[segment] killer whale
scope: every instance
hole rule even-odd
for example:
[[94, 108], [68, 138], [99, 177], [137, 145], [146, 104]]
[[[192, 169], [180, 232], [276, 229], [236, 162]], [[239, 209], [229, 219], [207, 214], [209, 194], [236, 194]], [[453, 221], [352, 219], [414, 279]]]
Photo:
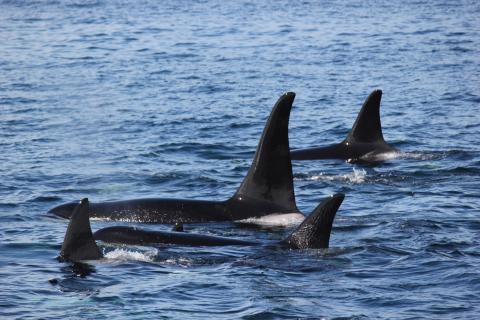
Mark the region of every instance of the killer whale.
[[[71, 216], [60, 252], [60, 260], [76, 262], [86, 260], [97, 260], [102, 258], [103, 254], [97, 245], [95, 240], [109, 243], [150, 246], [163, 244], [193, 246], [260, 246], [261, 242], [198, 234], [193, 234], [181, 232], [152, 231], [130, 227], [108, 227], [92, 233], [89, 218], [89, 202], [86, 197], [77, 204]], [[291, 249], [311, 249], [328, 248], [333, 222], [337, 211], [345, 196], [339, 193], [332, 196], [322, 201], [304, 221], [285, 239], [277, 243], [280, 247]]]
[[380, 115], [380, 106], [382, 94], [382, 90], [374, 90], [366, 99], [357, 117], [351, 130], [344, 141], [324, 147], [291, 150], [291, 160], [341, 159], [350, 162], [378, 162], [383, 160], [382, 155], [392, 152], [399, 151], [387, 143], [384, 139], [381, 126]]
[[[188, 223], [241, 220], [246, 218], [259, 217], [277, 213], [296, 213], [301, 214], [296, 205], [294, 192], [292, 167], [291, 163], [288, 134], [288, 126], [290, 113], [295, 96], [294, 92], [287, 92], [280, 97], [274, 106], [268, 119], [261, 137], [251, 166], [246, 176], [235, 194], [229, 199], [225, 201], [214, 201], [160, 198], [139, 199], [97, 203], [90, 203], [90, 216], [100, 218], [107, 218], [113, 220], [125, 220], [149, 223]], [[76, 206], [75, 201], [52, 208], [49, 212], [64, 218], [69, 218]]]

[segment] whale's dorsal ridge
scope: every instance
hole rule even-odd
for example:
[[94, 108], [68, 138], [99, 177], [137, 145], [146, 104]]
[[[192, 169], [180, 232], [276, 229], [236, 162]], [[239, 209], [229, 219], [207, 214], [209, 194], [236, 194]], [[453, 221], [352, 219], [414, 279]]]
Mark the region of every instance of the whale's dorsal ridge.
[[361, 142], [365, 143], [378, 142], [384, 142], [381, 125], [380, 114], [380, 106], [382, 94], [381, 90], [377, 89], [372, 92], [365, 101], [345, 141], [345, 142], [350, 143]]
[[248, 199], [274, 203], [285, 212], [297, 212], [294, 193], [292, 168], [289, 149], [288, 128], [290, 113], [295, 96], [294, 92], [287, 92], [280, 97], [273, 108], [262, 135], [255, 154], [254, 159], [248, 172], [242, 183], [235, 194], [232, 198], [237, 200]]

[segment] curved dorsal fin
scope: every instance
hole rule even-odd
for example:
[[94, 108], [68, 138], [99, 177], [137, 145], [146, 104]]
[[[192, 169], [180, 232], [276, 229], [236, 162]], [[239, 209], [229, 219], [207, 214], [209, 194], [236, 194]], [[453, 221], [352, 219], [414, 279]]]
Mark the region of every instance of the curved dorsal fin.
[[102, 254], [97, 246], [93, 237], [89, 219], [89, 202], [87, 198], [85, 198], [75, 207], [70, 220], [61, 249], [60, 257], [65, 260], [75, 261], [86, 260], [102, 259]]
[[294, 249], [303, 249], [312, 248], [316, 249], [321, 248], [328, 248], [332, 225], [337, 211], [344, 199], [344, 194], [338, 193], [322, 201], [314, 210], [297, 228], [288, 238], [283, 241], [283, 243]]
[[374, 90], [365, 101], [360, 111], [354, 124], [345, 141], [348, 142], [367, 142], [384, 141], [382, 131], [380, 117], [380, 105], [382, 94], [382, 90]]
[[289, 145], [288, 132], [289, 116], [295, 96], [294, 92], [287, 92], [280, 97], [274, 106], [268, 119], [259, 143], [251, 166], [246, 177], [233, 197], [235, 199], [241, 200], [243, 198], [271, 202], [289, 212], [297, 212], [294, 193], [292, 167], [291, 163]]

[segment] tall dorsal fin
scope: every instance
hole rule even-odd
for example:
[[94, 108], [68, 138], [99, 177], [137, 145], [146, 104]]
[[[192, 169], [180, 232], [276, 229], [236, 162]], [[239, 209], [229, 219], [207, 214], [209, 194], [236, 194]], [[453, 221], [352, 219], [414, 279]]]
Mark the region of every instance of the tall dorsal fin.
[[97, 246], [93, 237], [89, 219], [89, 202], [87, 198], [85, 198], [75, 207], [70, 220], [61, 249], [60, 257], [65, 260], [75, 261], [88, 260], [93, 260], [102, 258], [102, 254]]
[[348, 142], [367, 142], [384, 141], [382, 131], [380, 117], [380, 105], [382, 94], [382, 90], [374, 90], [365, 101], [360, 111], [354, 124], [345, 141]]
[[290, 113], [295, 96], [294, 92], [287, 92], [280, 97], [274, 106], [268, 119], [259, 143], [251, 166], [246, 177], [233, 197], [235, 199], [250, 199], [271, 202], [289, 212], [297, 212], [294, 192], [292, 168], [289, 149], [288, 128]]
[[332, 225], [337, 211], [344, 199], [344, 194], [338, 193], [322, 201], [315, 209], [297, 228], [288, 238], [282, 242], [293, 249], [322, 248], [328, 248]]

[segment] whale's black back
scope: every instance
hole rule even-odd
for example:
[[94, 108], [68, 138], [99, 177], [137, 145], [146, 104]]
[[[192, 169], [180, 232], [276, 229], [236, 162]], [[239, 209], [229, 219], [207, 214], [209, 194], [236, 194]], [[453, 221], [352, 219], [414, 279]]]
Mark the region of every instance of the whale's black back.
[[[63, 242], [60, 256], [66, 260], [74, 261], [101, 259], [102, 255], [94, 240], [125, 245], [151, 245], [155, 246], [163, 244], [189, 246], [252, 246], [261, 245], [261, 242], [190, 233], [140, 229], [136, 227], [124, 226], [117, 226], [105, 228], [96, 231], [93, 235], [90, 227], [88, 211], [89, 207], [88, 199], [84, 199], [76, 207], [66, 232], [64, 243]], [[292, 249], [309, 249], [328, 248], [332, 226], [336, 213], [344, 198], [344, 194], [336, 194], [321, 202], [316, 208], [287, 238], [279, 242], [281, 246]]]

